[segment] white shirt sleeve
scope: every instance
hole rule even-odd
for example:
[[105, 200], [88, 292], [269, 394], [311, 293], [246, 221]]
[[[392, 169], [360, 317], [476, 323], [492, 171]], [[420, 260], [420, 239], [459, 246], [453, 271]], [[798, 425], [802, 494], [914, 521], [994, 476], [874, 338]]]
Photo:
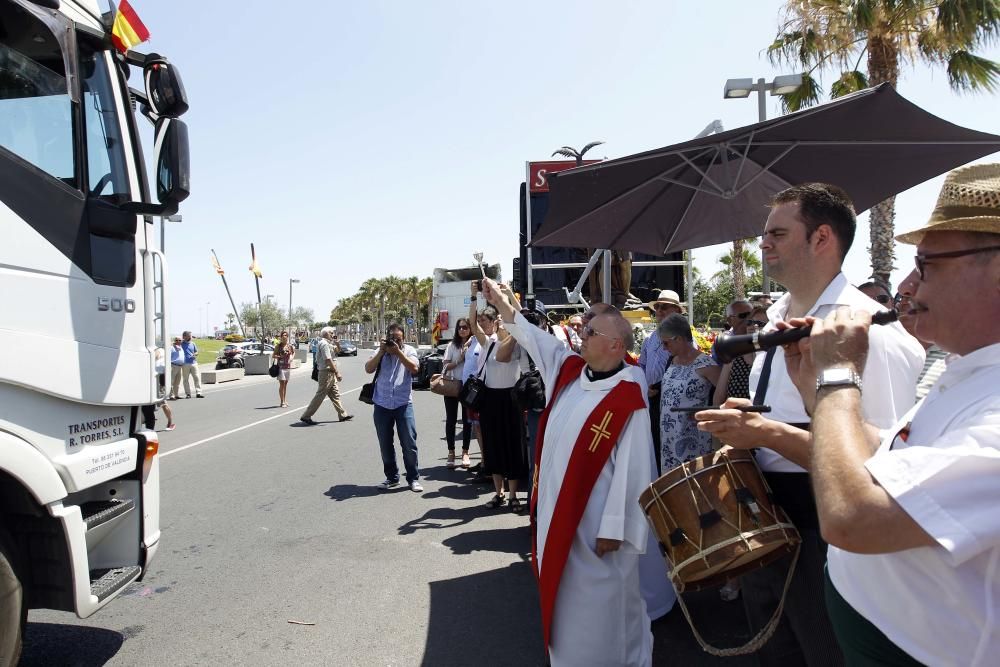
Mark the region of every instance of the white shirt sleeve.
[[521, 313], [517, 313], [513, 322], [505, 323], [506, 328], [515, 338], [520, 346], [532, 359], [542, 375], [546, 390], [546, 400], [551, 399], [551, 393], [554, 388], [560, 367], [565, 357], [571, 354], [556, 337], [549, 334], [527, 321]]
[[869, 472], [920, 526], [948, 551], [955, 566], [984, 551], [1000, 545], [1000, 412], [995, 409], [980, 414], [966, 422], [962, 428], [945, 433], [930, 446], [914, 446], [881, 451], [865, 464]]

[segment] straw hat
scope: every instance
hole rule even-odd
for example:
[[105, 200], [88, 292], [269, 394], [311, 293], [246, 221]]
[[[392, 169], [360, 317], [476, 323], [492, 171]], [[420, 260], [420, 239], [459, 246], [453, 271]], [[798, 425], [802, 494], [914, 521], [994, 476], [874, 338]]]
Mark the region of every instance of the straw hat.
[[897, 236], [895, 240], [909, 244], [919, 244], [926, 233], [932, 231], [958, 231], [1000, 233], [1000, 163], [972, 165], [954, 170], [947, 175], [933, 212], [928, 223], [919, 229]]
[[680, 300], [678, 293], [672, 290], [661, 290], [656, 300], [650, 301], [647, 305], [649, 309], [654, 309], [654, 304], [663, 303], [679, 307], [683, 311], [686, 307]]

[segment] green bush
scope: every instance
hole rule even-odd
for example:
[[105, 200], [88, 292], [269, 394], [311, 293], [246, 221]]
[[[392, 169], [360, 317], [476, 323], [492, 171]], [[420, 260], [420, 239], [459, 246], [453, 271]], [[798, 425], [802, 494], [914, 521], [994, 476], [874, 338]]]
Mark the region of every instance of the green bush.
[[226, 342], [235, 343], [244, 342], [244, 337], [239, 334], [230, 334], [224, 337]]

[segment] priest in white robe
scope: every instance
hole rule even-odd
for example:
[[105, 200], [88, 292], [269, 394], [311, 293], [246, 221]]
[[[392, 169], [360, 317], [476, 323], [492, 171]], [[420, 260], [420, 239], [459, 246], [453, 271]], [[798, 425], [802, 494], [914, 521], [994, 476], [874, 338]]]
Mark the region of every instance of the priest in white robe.
[[[647, 549], [648, 525], [637, 499], [651, 480], [651, 434], [641, 369], [624, 363], [626, 350], [631, 348], [631, 326], [618, 312], [595, 316], [584, 330], [580, 355], [586, 363], [552, 401], [561, 367], [575, 354], [565, 349], [559, 341], [531, 324], [520, 313], [520, 305], [505, 286], [502, 293], [494, 281], [484, 280], [483, 295], [499, 310], [508, 330], [534, 361], [544, 379], [549, 407], [537, 476], [536, 549], [538, 571], [545, 574], [546, 546], [554, 534], [568, 529], [553, 522], [559, 493], [588, 498], [574, 533], [559, 580], [549, 628], [549, 655], [552, 667], [564, 665], [651, 665], [652, 649], [650, 623], [640, 589], [639, 556]], [[574, 450], [591, 441], [593, 411], [621, 383], [636, 383], [635, 391], [640, 409], [631, 411], [591, 489], [576, 474], [566, 475]], [[546, 611], [543, 591], [543, 618]]]

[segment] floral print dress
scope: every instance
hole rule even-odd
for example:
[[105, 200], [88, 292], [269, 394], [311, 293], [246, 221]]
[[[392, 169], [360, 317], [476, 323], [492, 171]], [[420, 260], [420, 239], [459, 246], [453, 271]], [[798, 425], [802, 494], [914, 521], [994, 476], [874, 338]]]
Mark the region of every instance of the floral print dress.
[[701, 354], [689, 365], [678, 364], [676, 360], [667, 367], [662, 380], [660, 400], [661, 410], [660, 424], [661, 434], [661, 469], [664, 474], [684, 462], [708, 453], [712, 450], [711, 434], [698, 430], [691, 413], [672, 412], [671, 408], [710, 404], [712, 384], [695, 371], [700, 368], [709, 367], [715, 364], [708, 355]]

